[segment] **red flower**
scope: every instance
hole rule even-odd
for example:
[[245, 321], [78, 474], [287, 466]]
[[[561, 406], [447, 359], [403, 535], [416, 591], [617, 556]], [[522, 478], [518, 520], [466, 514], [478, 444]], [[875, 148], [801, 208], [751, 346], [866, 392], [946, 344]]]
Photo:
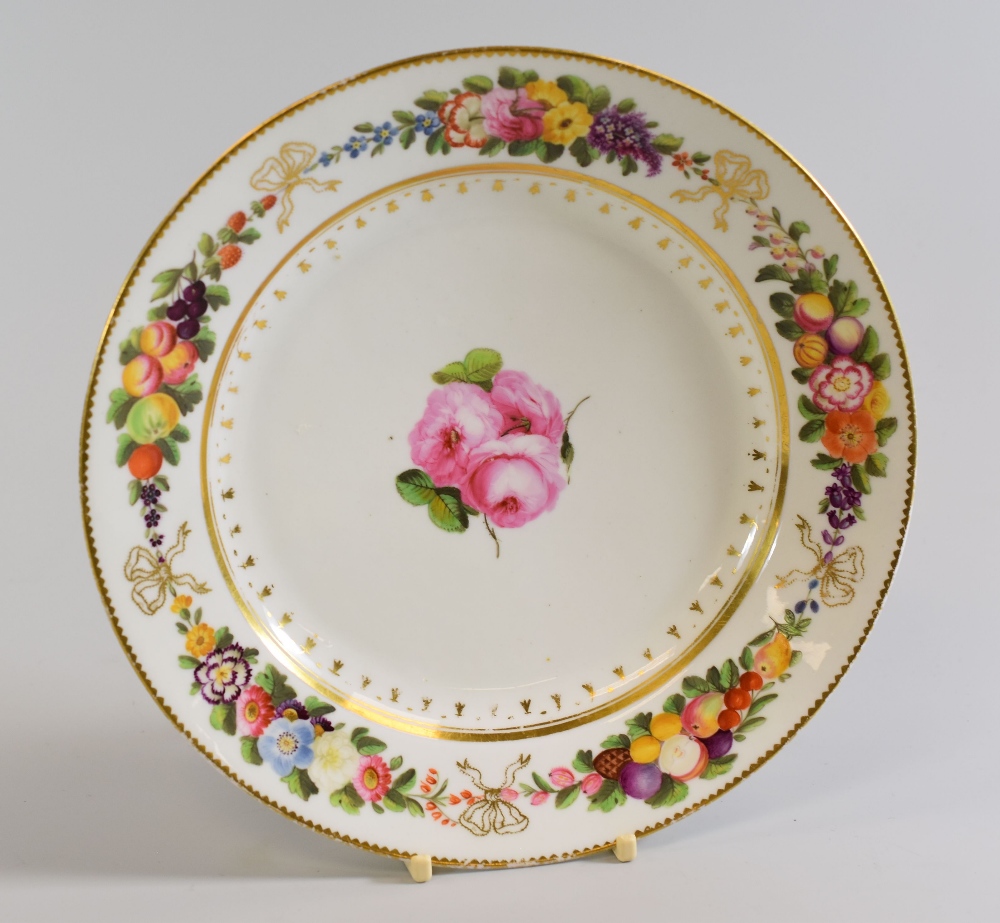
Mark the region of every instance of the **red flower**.
[[833, 458], [842, 458], [847, 462], [853, 464], [861, 464], [877, 449], [878, 441], [875, 432], [875, 419], [869, 412], [861, 410], [850, 413], [835, 410], [826, 415], [826, 430], [821, 442]]
[[694, 163], [690, 156], [687, 152], [682, 152], [674, 154], [672, 165], [679, 170], [683, 171], [688, 168], [693, 167]]
[[245, 687], [236, 704], [237, 729], [242, 736], [260, 737], [274, 718], [275, 712], [270, 696], [259, 685], [253, 684]]
[[392, 782], [391, 772], [387, 764], [378, 756], [368, 756], [362, 758], [353, 781], [355, 788], [363, 800], [370, 802], [376, 802], [381, 800], [389, 789]]

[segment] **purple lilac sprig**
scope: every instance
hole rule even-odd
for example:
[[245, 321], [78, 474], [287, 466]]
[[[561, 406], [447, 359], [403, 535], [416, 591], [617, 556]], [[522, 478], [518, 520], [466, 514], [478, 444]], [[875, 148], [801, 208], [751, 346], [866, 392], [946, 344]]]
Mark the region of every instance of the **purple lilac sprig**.
[[587, 138], [588, 143], [603, 155], [614, 155], [628, 163], [627, 158], [647, 165], [647, 176], [651, 177], [660, 174], [662, 167], [662, 155], [655, 149], [653, 135], [648, 127], [645, 114], [632, 109], [623, 111], [621, 105], [607, 108], [596, 115]]
[[828, 563], [833, 560], [833, 549], [845, 543], [845, 537], [842, 533], [856, 524], [863, 517], [861, 492], [853, 486], [851, 466], [847, 464], [842, 464], [831, 471], [834, 482], [825, 489], [825, 497], [820, 503], [820, 513], [826, 513], [830, 529], [824, 529], [822, 533], [823, 542], [831, 548], [824, 556], [824, 561]]

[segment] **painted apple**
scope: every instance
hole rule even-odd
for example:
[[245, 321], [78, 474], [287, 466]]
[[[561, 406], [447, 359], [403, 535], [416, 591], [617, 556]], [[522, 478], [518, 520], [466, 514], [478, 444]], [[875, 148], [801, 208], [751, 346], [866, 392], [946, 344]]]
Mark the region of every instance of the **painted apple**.
[[632, 798], [644, 800], [653, 796], [658, 792], [662, 784], [662, 773], [657, 763], [646, 763], [630, 762], [623, 767], [619, 777], [619, 781], [626, 795]]
[[722, 693], [711, 692], [701, 695], [691, 700], [686, 707], [682, 715], [682, 727], [689, 734], [699, 738], [709, 737], [718, 730], [718, 716], [724, 707], [724, 697]]
[[783, 674], [789, 666], [791, 661], [792, 651], [789, 641], [781, 632], [776, 632], [774, 639], [759, 649], [754, 658], [753, 669], [765, 680], [774, 679]]
[[142, 398], [135, 403], [129, 412], [126, 421], [126, 430], [133, 440], [141, 445], [153, 443], [158, 439], [168, 436], [180, 421], [180, 411], [177, 404], [170, 396], [160, 393], [156, 393]]
[[123, 387], [130, 396], [137, 397], [145, 397], [154, 393], [159, 387], [163, 380], [163, 369], [158, 359], [144, 354], [140, 354], [127, 363], [122, 372]]
[[709, 758], [709, 753], [704, 743], [699, 739], [690, 737], [685, 734], [679, 734], [664, 742], [659, 761], [659, 768], [675, 780], [681, 782], [687, 781], [701, 774], [707, 765]]
[[731, 750], [733, 743], [733, 732], [726, 730], [720, 730], [710, 737], [703, 740], [709, 759], [716, 759], [726, 754]]

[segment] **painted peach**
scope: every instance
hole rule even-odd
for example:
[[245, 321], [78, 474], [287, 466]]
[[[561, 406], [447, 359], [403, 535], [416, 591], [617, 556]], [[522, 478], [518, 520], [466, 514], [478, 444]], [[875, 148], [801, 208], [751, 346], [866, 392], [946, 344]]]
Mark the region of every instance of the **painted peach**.
[[170, 323], [162, 321], [152, 323], [145, 327], [140, 335], [140, 349], [147, 355], [159, 358], [167, 355], [173, 350], [177, 340], [176, 328]]
[[163, 369], [158, 359], [145, 354], [141, 354], [130, 361], [123, 369], [122, 378], [124, 389], [130, 396], [143, 398], [155, 392], [163, 380]]
[[828, 351], [828, 345], [825, 337], [812, 333], [807, 333], [800, 337], [793, 346], [793, 355], [799, 366], [807, 368], [815, 368], [821, 365], [826, 358]]
[[161, 363], [164, 375], [163, 379], [167, 384], [174, 385], [179, 384], [185, 380], [194, 368], [199, 358], [198, 350], [192, 342], [187, 340], [180, 340], [169, 353], [162, 358]]
[[823, 294], [814, 292], [801, 295], [796, 299], [793, 310], [793, 318], [800, 328], [807, 333], [820, 333], [826, 330], [832, 323], [834, 316], [834, 309], [829, 297]]

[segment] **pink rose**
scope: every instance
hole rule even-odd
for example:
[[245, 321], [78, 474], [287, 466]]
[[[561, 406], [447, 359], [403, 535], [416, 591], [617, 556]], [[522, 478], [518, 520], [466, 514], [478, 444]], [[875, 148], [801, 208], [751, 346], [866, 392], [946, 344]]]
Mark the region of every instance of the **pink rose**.
[[575, 782], [575, 777], [573, 772], [569, 769], [565, 767], [558, 767], [550, 771], [549, 776], [550, 781], [555, 787], [564, 788], [571, 785]]
[[849, 356], [838, 356], [828, 365], [821, 365], [815, 369], [809, 380], [809, 385], [813, 393], [813, 401], [819, 409], [827, 413], [834, 411], [852, 412], [860, 409], [865, 399], [873, 387], [874, 377], [870, 367], [866, 364], [857, 362]]
[[506, 142], [522, 140], [533, 140], [541, 136], [543, 129], [543, 116], [546, 110], [542, 102], [530, 99], [522, 89], [516, 90], [496, 87], [481, 98], [481, 108], [487, 133], [499, 137]]
[[545, 436], [558, 445], [565, 427], [558, 399], [549, 391], [537, 384], [524, 372], [502, 370], [495, 376], [491, 399], [504, 418], [501, 434], [523, 435], [528, 434]]
[[430, 392], [424, 414], [409, 435], [412, 461], [427, 472], [437, 486], [456, 486], [462, 490], [471, 467], [469, 460], [470, 452], [484, 443], [498, 438], [503, 420], [499, 411], [495, 409], [486, 393], [476, 385], [460, 382], [453, 382]]
[[584, 794], [589, 796], [595, 794], [602, 786], [604, 780], [598, 773], [590, 773], [582, 780], [581, 789]]
[[555, 445], [543, 435], [512, 435], [504, 439], [483, 443], [469, 453], [468, 495], [472, 504], [500, 527], [515, 528], [524, 525], [555, 506], [559, 493], [566, 485], [560, 466], [559, 454]]

